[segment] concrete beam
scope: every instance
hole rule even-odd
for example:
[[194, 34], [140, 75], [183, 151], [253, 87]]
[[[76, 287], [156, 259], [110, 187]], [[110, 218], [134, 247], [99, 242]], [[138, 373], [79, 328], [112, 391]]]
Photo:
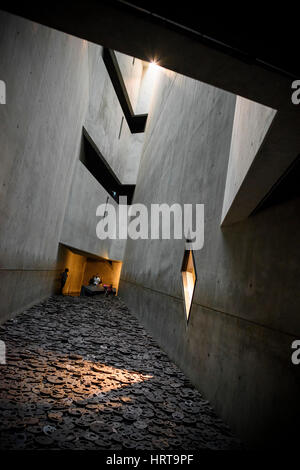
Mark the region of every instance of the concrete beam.
[[271, 68], [254, 58], [244, 57], [235, 53], [229, 48], [224, 48], [219, 44], [210, 42], [201, 35], [169, 22], [119, 2], [106, 1], [94, 2], [88, 0], [84, 2], [68, 2], [63, 0], [59, 2], [51, 2], [51, 9], [41, 3], [30, 1], [23, 4], [14, 1], [2, 2], [2, 8], [40, 23], [104, 46], [147, 61], [155, 58], [164, 67], [222, 89], [258, 102], [273, 108], [278, 109], [290, 100], [291, 90], [291, 83], [295, 77], [282, 73], [275, 68]]
[[229, 208], [225, 212], [223, 207], [222, 226], [227, 226], [247, 218], [276, 183], [289, 167], [300, 153], [300, 113], [296, 106], [294, 109], [290, 107], [281, 110], [276, 114], [264, 139], [260, 147]]

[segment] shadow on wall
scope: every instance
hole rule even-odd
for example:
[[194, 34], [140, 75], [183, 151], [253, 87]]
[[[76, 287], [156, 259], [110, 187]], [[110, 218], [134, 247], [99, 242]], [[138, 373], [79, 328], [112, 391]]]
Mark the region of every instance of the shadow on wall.
[[[87, 253], [83, 253], [61, 244], [60, 243], [58, 256], [59, 258], [59, 262], [62, 272], [65, 268], [69, 269], [68, 277], [62, 293], [65, 295], [79, 295], [81, 290], [82, 285], [88, 285], [91, 278], [97, 273], [100, 277], [103, 284], [111, 284], [116, 289], [116, 293], [118, 293], [119, 282], [122, 265], [122, 262], [101, 258]], [[57, 290], [59, 291], [59, 286]]]
[[[298, 217], [300, 198], [268, 208], [244, 221], [222, 229], [222, 249], [224, 270], [227, 274], [227, 285], [223, 284], [223, 290], [226, 294], [226, 308], [233, 316], [241, 318], [243, 327], [231, 332], [231, 348], [235, 334], [237, 351], [223, 369], [228, 370], [230, 361], [232, 370], [239, 371], [230, 379], [234, 385], [230, 399], [235, 403], [232, 420], [246, 441], [247, 436], [264, 446], [269, 445], [293, 446], [298, 433], [296, 427], [296, 418], [300, 412], [299, 400], [300, 384], [299, 370], [291, 362], [291, 346], [293, 339], [299, 337], [300, 325], [298, 312], [299, 298], [297, 284], [299, 277], [299, 250], [298, 245], [300, 225]], [[220, 288], [216, 293], [216, 298], [221, 299]], [[219, 277], [226, 278], [219, 271]], [[248, 432], [252, 429], [252, 435]]]

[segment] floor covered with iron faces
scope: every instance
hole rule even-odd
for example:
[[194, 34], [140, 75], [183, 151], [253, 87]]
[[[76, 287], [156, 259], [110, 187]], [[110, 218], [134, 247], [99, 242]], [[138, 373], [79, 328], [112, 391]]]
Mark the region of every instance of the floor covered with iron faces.
[[151, 450], [180, 449], [187, 450], [210, 449], [240, 449], [241, 445], [228, 428], [217, 416], [210, 405], [147, 333], [119, 298], [53, 296], [5, 323], [0, 329], [0, 338], [6, 343], [6, 364], [0, 366], [0, 449], [89, 449], [118, 450], [122, 449]]

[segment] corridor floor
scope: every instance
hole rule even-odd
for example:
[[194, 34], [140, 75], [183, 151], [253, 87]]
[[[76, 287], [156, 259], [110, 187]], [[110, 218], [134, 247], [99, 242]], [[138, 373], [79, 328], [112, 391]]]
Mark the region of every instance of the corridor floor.
[[186, 450], [209, 449], [240, 449], [240, 444], [227, 427], [216, 415], [209, 404], [146, 332], [120, 299], [54, 296], [11, 319], [0, 328], [0, 337], [6, 344], [6, 365], [0, 365], [0, 449], [92, 449], [115, 450], [126, 449], [149, 450], [181, 449]]

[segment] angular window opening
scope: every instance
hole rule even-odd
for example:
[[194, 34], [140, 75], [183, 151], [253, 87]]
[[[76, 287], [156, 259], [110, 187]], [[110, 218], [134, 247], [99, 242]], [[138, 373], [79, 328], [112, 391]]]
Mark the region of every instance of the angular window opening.
[[189, 320], [189, 318], [195, 287], [197, 279], [197, 275], [196, 274], [194, 258], [192, 250], [185, 250], [181, 269], [183, 288], [185, 309], [187, 321]]
[[103, 60], [106, 67], [117, 96], [121, 107], [130, 130], [133, 133], [144, 133], [148, 114], [135, 114], [132, 107], [130, 100], [123, 77], [121, 71], [115, 52], [107, 48], [103, 48]]
[[133, 197], [135, 185], [129, 184], [122, 184], [105, 159], [85, 129], [83, 127], [83, 146], [79, 157], [81, 161], [87, 169], [116, 202], [119, 203], [119, 196], [127, 196], [127, 203], [131, 204]]

